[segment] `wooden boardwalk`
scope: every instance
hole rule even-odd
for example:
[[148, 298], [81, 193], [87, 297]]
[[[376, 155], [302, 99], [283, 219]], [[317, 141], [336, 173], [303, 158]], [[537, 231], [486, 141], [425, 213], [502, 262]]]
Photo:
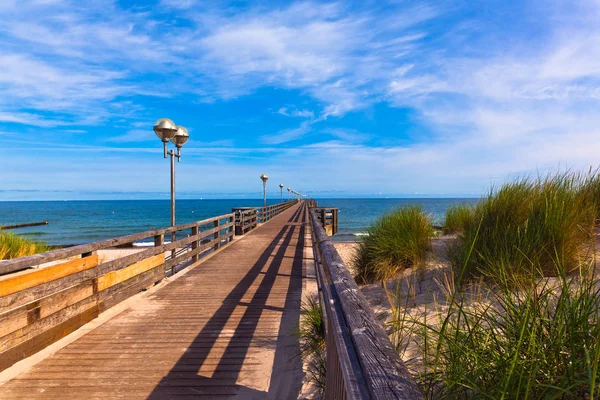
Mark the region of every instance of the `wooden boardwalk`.
[[119, 398], [134, 399], [209, 398], [296, 399], [300, 393], [303, 376], [298, 339], [294, 334], [298, 327], [303, 286], [304, 256], [308, 226], [307, 206], [301, 203], [292, 207], [153, 293], [118, 315], [83, 336], [0, 387], [0, 399], [98, 399]]

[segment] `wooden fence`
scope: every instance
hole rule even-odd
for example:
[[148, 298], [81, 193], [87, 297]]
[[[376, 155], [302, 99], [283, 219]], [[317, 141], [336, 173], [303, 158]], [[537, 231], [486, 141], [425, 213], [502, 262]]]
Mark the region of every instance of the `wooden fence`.
[[268, 221], [278, 214], [299, 202], [299, 200], [291, 200], [285, 202], [269, 206], [257, 208], [258, 213], [257, 217], [259, 223], [264, 223]]
[[258, 212], [257, 208], [250, 208], [246, 207], [244, 208], [233, 208], [232, 211], [235, 216], [235, 235], [243, 235], [256, 227], [258, 223]]
[[[310, 210], [310, 215], [315, 266], [319, 291], [319, 301], [324, 319], [326, 332], [327, 368], [325, 398], [329, 400], [336, 399], [423, 399], [422, 394], [396, 352], [386, 333], [376, 318], [370, 307], [326, 233], [314, 210]], [[312, 200], [309, 205], [316, 208], [316, 203]]]
[[[233, 237], [234, 214], [227, 214], [195, 222], [57, 250], [7, 261], [0, 263], [0, 294], [0, 371], [48, 346], [96, 317], [105, 310], [160, 281], [167, 275], [176, 272], [175, 267], [189, 261], [194, 262], [201, 257], [229, 244]], [[153, 239], [152, 247], [105, 262], [99, 261], [98, 250], [130, 244], [145, 239]], [[171, 243], [165, 243], [164, 238], [174, 232], [186, 235]], [[169, 256], [174, 249], [175, 256]]]
[[292, 200], [281, 203], [265, 207], [255, 208], [248, 207], [238, 208], [232, 208], [232, 212], [235, 216], [235, 235], [243, 235], [255, 228], [260, 223], [268, 222], [272, 218], [295, 204], [297, 204], [298, 200]]

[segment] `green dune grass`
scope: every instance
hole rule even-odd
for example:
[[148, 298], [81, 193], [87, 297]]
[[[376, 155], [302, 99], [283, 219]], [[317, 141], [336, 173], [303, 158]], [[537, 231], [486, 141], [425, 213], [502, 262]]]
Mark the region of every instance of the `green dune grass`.
[[433, 230], [429, 216], [424, 213], [419, 205], [409, 205], [394, 210], [381, 216], [368, 230], [368, 235], [360, 242], [354, 258], [354, 266], [357, 271], [357, 281], [364, 283], [380, 282], [395, 277], [398, 273], [406, 268], [417, 267], [425, 260], [427, 253], [431, 246], [430, 239], [433, 234]]
[[51, 250], [49, 246], [42, 242], [34, 241], [28, 238], [9, 232], [0, 232], [0, 260], [4, 260], [27, 256]]
[[532, 278], [570, 272], [578, 268], [582, 261], [590, 257], [593, 243], [595, 223], [598, 219], [598, 194], [600, 194], [598, 180], [595, 176], [566, 173], [535, 179], [526, 178], [506, 184], [497, 189], [492, 189], [487, 197], [481, 200], [470, 213], [460, 209], [449, 210], [454, 231], [458, 233], [458, 241], [450, 250], [450, 258], [455, 271], [461, 271], [460, 276], [466, 279], [482, 275], [503, 282], [508, 275], [517, 279]]

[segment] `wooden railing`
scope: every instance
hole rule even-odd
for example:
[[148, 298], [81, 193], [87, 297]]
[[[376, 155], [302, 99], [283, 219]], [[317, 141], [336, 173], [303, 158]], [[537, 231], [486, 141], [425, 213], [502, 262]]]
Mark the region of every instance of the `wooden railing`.
[[243, 235], [256, 227], [258, 223], [258, 210], [255, 208], [251, 208], [246, 207], [242, 208], [232, 208], [232, 212], [234, 213], [235, 217], [235, 235]]
[[[0, 371], [46, 347], [95, 318], [103, 311], [153, 285], [187, 265], [231, 243], [234, 235], [234, 225], [238, 235], [243, 234], [297, 203], [293, 200], [268, 207], [235, 209], [232, 213], [186, 224], [55, 250], [40, 254], [0, 262]], [[149, 247], [114, 259], [106, 260], [99, 259], [98, 250], [129, 246], [139, 241], [148, 241]], [[175, 239], [165, 244], [165, 237]]]
[[[98, 316], [103, 311], [162, 280], [165, 276], [174, 273], [189, 261], [194, 262], [204, 256], [229, 244], [233, 238], [234, 214], [228, 214], [195, 222], [163, 229], [149, 231], [107, 240], [55, 250], [40, 254], [7, 261], [0, 263], [0, 334], [0, 371], [46, 347]], [[141, 241], [147, 239], [153, 239], [153, 246], [103, 263], [96, 251]], [[173, 232], [187, 235], [171, 243], [165, 243], [165, 235], [170, 237]], [[174, 249], [175, 256], [169, 256]]]
[[258, 214], [258, 222], [263, 223], [268, 221], [278, 214], [299, 202], [299, 200], [292, 200], [269, 206], [257, 208]]
[[338, 221], [339, 209], [330, 207], [314, 207], [313, 209], [316, 215], [319, 222], [324, 229], [328, 236], [332, 236], [338, 233]]
[[322, 226], [315, 212], [310, 210], [313, 247], [321, 311], [325, 321], [327, 360], [327, 370], [325, 386], [325, 399], [423, 399], [422, 394], [396, 352], [386, 333], [378, 321]]
[[266, 222], [295, 204], [297, 204], [298, 200], [291, 200], [285, 202], [265, 207], [253, 208], [249, 207], [237, 208], [232, 208], [232, 212], [235, 216], [235, 235], [243, 235], [257, 227], [258, 224]]

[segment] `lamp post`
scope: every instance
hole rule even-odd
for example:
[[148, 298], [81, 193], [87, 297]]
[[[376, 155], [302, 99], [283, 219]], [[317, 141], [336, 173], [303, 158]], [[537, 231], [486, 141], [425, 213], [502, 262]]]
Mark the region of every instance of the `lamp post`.
[[290, 199], [290, 190], [292, 190], [288, 187], [287, 189], [288, 193], [288, 202]]
[[279, 184], [280, 190], [280, 203], [282, 203], [283, 202], [282, 197], [282, 191], [284, 186], [283, 184]]
[[268, 178], [269, 180], [268, 175], [264, 174], [263, 173], [260, 177], [263, 182], [263, 203], [265, 208], [267, 206], [266, 193], [266, 185]]
[[[175, 226], [175, 159], [176, 157], [179, 163], [181, 158], [180, 152], [182, 146], [186, 143], [189, 138], [189, 134], [186, 128], [182, 126], [176, 126], [173, 121], [167, 118], [160, 118], [154, 125], [153, 129], [156, 134], [163, 142], [164, 158], [166, 159], [169, 154], [170, 158], [171, 193], [171, 227]], [[177, 153], [175, 153], [173, 149], [167, 151], [169, 140], [177, 147]], [[174, 242], [176, 241], [174, 230], [171, 235], [171, 241]], [[172, 249], [172, 258], [174, 258], [177, 249]]]

